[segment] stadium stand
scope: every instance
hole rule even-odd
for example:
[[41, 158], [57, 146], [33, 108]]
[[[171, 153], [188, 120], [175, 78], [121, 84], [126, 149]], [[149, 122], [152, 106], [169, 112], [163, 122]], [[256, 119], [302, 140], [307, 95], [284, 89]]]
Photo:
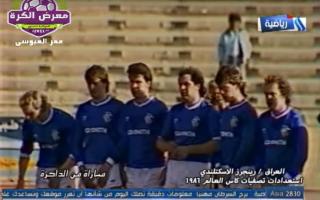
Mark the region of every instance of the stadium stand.
[[[109, 69], [112, 93], [122, 100], [128, 100], [130, 96], [126, 74], [126, 66], [131, 63], [141, 61], [151, 66], [156, 77], [154, 89], [154, 95], [163, 100], [169, 105], [175, 104], [178, 96], [176, 81], [177, 72], [184, 66], [194, 66], [200, 68], [206, 76], [206, 81], [212, 79], [218, 68], [216, 48], [220, 34], [227, 26], [227, 15], [231, 12], [237, 12], [243, 15], [244, 23], [249, 33], [253, 48], [247, 82], [250, 101], [262, 112], [266, 108], [261, 86], [264, 76], [271, 73], [281, 74], [289, 78], [295, 93], [293, 104], [299, 108], [305, 116], [310, 132], [309, 139], [310, 143], [309, 156], [305, 171], [305, 184], [307, 189], [320, 189], [320, 159], [319, 155], [320, 141], [319, 135], [320, 129], [316, 121], [320, 108], [319, 98], [320, 90], [320, 40], [319, 33], [320, 29], [319, 14], [320, 8], [318, 3], [300, 0], [292, 2], [256, 1], [177, 1], [173, 0], [159, 1], [139, 0], [141, 1], [117, 0], [102, 1], [96, 0], [69, 0], [67, 5], [72, 14], [72, 23], [52, 34], [50, 39], [63, 40], [63, 45], [25, 46], [15, 47], [16, 41], [35, 39], [7, 24], [6, 19], [6, 13], [11, 7], [10, 0], [2, 0], [0, 9], [0, 116], [21, 116], [17, 101], [22, 92], [31, 89], [40, 89], [46, 91], [54, 104], [70, 113], [74, 113], [74, 107], [88, 98], [87, 90], [83, 77], [84, 70], [91, 64], [100, 64]], [[290, 14], [294, 16], [307, 16], [307, 33], [296, 33], [286, 32], [265, 34], [257, 31], [257, 16], [274, 15], [279, 13]]]

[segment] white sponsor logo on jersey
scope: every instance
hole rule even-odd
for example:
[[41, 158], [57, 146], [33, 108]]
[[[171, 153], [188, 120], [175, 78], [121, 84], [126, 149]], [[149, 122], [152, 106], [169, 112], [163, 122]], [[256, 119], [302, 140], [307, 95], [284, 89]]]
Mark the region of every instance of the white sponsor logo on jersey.
[[175, 136], [182, 136], [191, 137], [195, 137], [196, 136], [195, 132], [189, 131], [176, 131], [174, 132]]
[[226, 137], [233, 138], [234, 136], [235, 135], [231, 132], [225, 131], [221, 131], [220, 133], [221, 137]]
[[128, 135], [150, 135], [150, 130], [146, 129], [136, 129], [132, 130], [128, 130]]
[[287, 141], [282, 139], [278, 140], [265, 140], [264, 144], [267, 146], [270, 145], [287, 145]]
[[99, 127], [96, 127], [92, 128], [85, 128], [85, 133], [105, 133], [105, 135], [108, 131], [107, 128]]

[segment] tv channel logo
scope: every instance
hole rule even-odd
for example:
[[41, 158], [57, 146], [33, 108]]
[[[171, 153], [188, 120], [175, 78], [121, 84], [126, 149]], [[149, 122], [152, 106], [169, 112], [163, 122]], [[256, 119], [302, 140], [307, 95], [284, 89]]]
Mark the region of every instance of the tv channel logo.
[[7, 16], [7, 23], [14, 26], [24, 32], [38, 38], [48, 35], [69, 24], [71, 24], [71, 13], [66, 10], [59, 10], [58, 5], [55, 0], [23, 0], [20, 5], [20, 10], [12, 10], [8, 11]]
[[266, 32], [285, 31], [294, 31], [305, 32], [307, 31], [306, 24], [307, 24], [306, 17], [294, 17], [290, 15], [279, 15], [275, 16], [267, 16], [259, 17], [258, 20], [258, 31], [262, 32]]

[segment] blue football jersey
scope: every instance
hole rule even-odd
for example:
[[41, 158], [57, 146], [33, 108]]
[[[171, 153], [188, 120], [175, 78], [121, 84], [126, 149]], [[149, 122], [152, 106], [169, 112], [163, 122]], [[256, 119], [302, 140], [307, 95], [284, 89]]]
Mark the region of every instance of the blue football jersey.
[[[167, 141], [174, 141], [177, 145], [182, 146], [202, 144], [207, 142], [213, 139], [218, 141], [220, 138], [218, 128], [219, 119], [218, 114], [205, 100], [201, 99], [198, 103], [188, 108], [184, 103], [180, 103], [172, 107], [167, 118], [161, 137]], [[189, 155], [184, 159], [185, 161], [206, 162], [211, 162], [211, 154], [200, 154], [198, 155]]]
[[47, 120], [41, 123], [36, 122], [25, 119], [22, 130], [23, 137], [23, 141], [21, 149], [21, 156], [28, 157], [32, 153], [33, 147], [33, 143], [36, 142], [38, 143], [40, 148], [39, 157], [37, 164], [38, 167], [47, 168], [53, 168], [58, 167], [64, 163], [69, 156], [74, 157], [75, 151], [75, 147], [73, 143], [73, 139], [77, 133], [77, 124], [73, 117], [65, 112], [56, 108], [52, 108], [50, 111], [49, 116]]
[[77, 161], [86, 164], [100, 164], [104, 163], [107, 159], [111, 159], [115, 162], [119, 161], [118, 160], [118, 154], [116, 146], [117, 141], [118, 143], [119, 135], [117, 131], [117, 127], [119, 115], [123, 106], [122, 102], [110, 96], [108, 96], [103, 102], [95, 103], [91, 100], [88, 101], [80, 105], [76, 114], [76, 118], [80, 126], [81, 131], [79, 137], [77, 141], [79, 146], [78, 151]]
[[125, 106], [121, 115], [121, 120], [119, 124], [119, 130], [121, 133], [122, 139], [119, 145], [119, 149], [125, 162], [128, 167], [137, 168], [151, 168], [160, 167], [164, 165], [164, 157], [163, 153], [156, 148], [156, 142], [159, 135], [163, 127], [164, 121], [166, 117], [167, 113], [167, 108], [165, 104], [161, 101], [154, 97], [150, 97], [146, 102], [139, 104], [134, 101], [135, 100], [130, 100]]
[[[213, 129], [215, 133], [220, 134], [220, 119], [221, 111], [216, 111], [218, 110], [213, 109], [213, 116], [211, 121]], [[221, 151], [219, 148], [218, 151], [213, 154], [211, 158], [211, 164], [212, 168], [217, 167], [219, 167], [221, 164]], [[217, 141], [220, 143], [221, 137], [220, 138], [219, 136]]]
[[257, 134], [256, 129], [257, 115], [255, 110], [245, 99], [236, 105], [230, 106], [222, 111], [220, 116], [220, 132], [221, 140], [220, 144], [221, 156], [221, 164], [226, 165], [233, 168], [238, 168], [246, 166], [254, 166], [255, 162], [255, 148], [257, 148], [255, 144]]
[[264, 156], [264, 167], [278, 169], [283, 168], [289, 173], [291, 177], [295, 177], [297, 174], [301, 173], [305, 162], [307, 158], [308, 150], [308, 139], [307, 130], [302, 118], [299, 112], [292, 108], [288, 108], [283, 112], [277, 115], [273, 114], [270, 110], [262, 114], [259, 119], [259, 129], [264, 139], [264, 147], [265, 151]]

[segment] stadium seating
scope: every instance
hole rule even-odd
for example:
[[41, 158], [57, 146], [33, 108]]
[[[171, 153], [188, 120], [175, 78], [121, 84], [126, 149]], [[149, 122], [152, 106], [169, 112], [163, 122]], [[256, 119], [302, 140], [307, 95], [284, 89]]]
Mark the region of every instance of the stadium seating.
[[37, 75], [39, 72], [39, 70], [36, 64], [32, 63], [14, 62], [4, 62], [0, 63], [0, 73], [1, 75], [12, 76], [37, 76]]
[[277, 2], [277, 4], [273, 5], [267, 2], [250, 2], [250, 4], [239, 2], [234, 2], [231, 4], [223, 2], [216, 2], [213, 4], [204, 4], [200, 1], [190, 1], [179, 3], [173, 1], [163, 2], [156, 2], [158, 6], [154, 6], [155, 2], [153, 1], [142, 1], [143, 3], [137, 5], [137, 2], [123, 1], [108, 1], [108, 3], [104, 3], [98, 2], [93, 7], [90, 1], [88, 2], [83, 2], [79, 3], [71, 0], [70, 3], [70, 7], [74, 9], [75, 15], [86, 13], [89, 12], [83, 12], [83, 7], [90, 5], [91, 10], [94, 10], [96, 14], [105, 14], [106, 9], [110, 12], [133, 13], [139, 13], [143, 14], [150, 13], [155, 13], [159, 14], [163, 13], [179, 15], [223, 15], [230, 12], [238, 12], [245, 15], [249, 14], [272, 15], [280, 13], [297, 13], [297, 15], [312, 15], [317, 10], [313, 9], [318, 5], [316, 3], [312, 3], [306, 4], [301, 1], [297, 3], [292, 4], [282, 3]]
[[[269, 74], [280, 74], [288, 78], [293, 88], [293, 105], [301, 109], [310, 130], [310, 155], [306, 170], [306, 176], [313, 176], [308, 171], [319, 171], [319, 158], [318, 154], [319, 140], [316, 117], [320, 111], [319, 95], [320, 91], [320, 39], [319, 35], [320, 27], [319, 17], [320, 7], [318, 3], [299, 0], [293, 2], [261, 1], [189, 1], [111, 0], [107, 1], [95, 0], [69, 0], [67, 5], [72, 14], [72, 23], [52, 34], [51, 38], [57, 40], [63, 40], [63, 44], [54, 46], [44, 45], [15, 47], [15, 43], [24, 40], [36, 39], [7, 24], [6, 13], [11, 8], [11, 0], [2, 0], [0, 8], [0, 116], [21, 116], [21, 112], [17, 105], [17, 99], [26, 90], [37, 89], [46, 91], [53, 104], [73, 114], [75, 106], [89, 98], [83, 75], [86, 69], [93, 64], [99, 64], [104, 66], [109, 70], [111, 85], [111, 93], [124, 101], [130, 100], [131, 95], [128, 89], [128, 81], [126, 73], [127, 66], [134, 62], [144, 62], [150, 66], [155, 74], [153, 94], [171, 106], [176, 102], [179, 95], [177, 85], [177, 74], [182, 67], [193, 66], [199, 68], [206, 77], [206, 83], [211, 79], [218, 69], [217, 58], [217, 46], [220, 35], [227, 27], [227, 15], [231, 12], [237, 12], [241, 14], [244, 27], [248, 30], [253, 47], [253, 51], [247, 81], [249, 99], [261, 112], [266, 109], [262, 88], [263, 78]], [[307, 32], [301, 33], [286, 32], [268, 33], [261, 33], [257, 31], [257, 16], [276, 15], [280, 13], [307, 17]], [[307, 188], [320, 187], [320, 183], [308, 178]]]
[[[297, 95], [293, 95], [291, 99], [292, 100], [291, 104], [296, 107], [300, 109], [309, 108], [313, 108], [317, 105], [315, 105], [315, 101], [317, 97], [317, 95], [301, 95], [295, 94]], [[263, 94], [259, 93], [249, 93], [249, 99], [253, 104], [254, 105], [260, 107], [265, 107], [266, 104], [265, 97]]]
[[[290, 79], [289, 80], [289, 84], [290, 83], [293, 89], [293, 92], [297, 94], [319, 94], [320, 90], [319, 78], [298, 78], [294, 79], [292, 78]], [[262, 88], [263, 81], [260, 77], [259, 79], [255, 78], [252, 78], [248, 79], [249, 84], [248, 91], [251, 92], [261, 92], [263, 91]]]
[[263, 61], [280, 62], [301, 62], [305, 61], [306, 62], [310, 62], [315, 61], [318, 51], [317, 49], [305, 48], [294, 49], [292, 48], [266, 48], [268, 47], [258, 48], [258, 47], [254, 49], [254, 53], [258, 55], [253, 59], [258, 59]]
[[250, 34], [250, 38], [252, 39], [256, 38], [258, 41], [256, 45], [256, 46], [267, 47], [281, 46], [282, 47], [313, 47], [314, 45], [314, 41], [317, 36], [317, 34], [316, 33], [308, 32], [303, 34], [303, 35], [295, 33], [290, 33], [286, 32], [282, 33], [276, 33], [272, 32], [268, 34], [264, 34], [254, 33]]
[[[154, 69], [155, 74], [165, 76], [160, 79], [166, 83], [166, 75], [175, 76], [180, 68], [186, 66], [195, 66], [200, 68], [208, 78], [214, 74], [217, 68], [216, 63], [216, 47], [221, 31], [227, 27], [226, 15], [230, 12], [237, 12], [244, 15], [244, 24], [256, 26], [256, 15], [269, 15], [279, 13], [293, 13], [297, 15], [308, 15], [308, 25], [311, 29], [317, 26], [316, 17], [312, 16], [320, 9], [315, 3], [294, 3], [290, 5], [283, 3], [272, 4], [265, 2], [244, 3], [240, 2], [227, 5], [223, 2], [207, 3], [193, 1], [181, 3], [173, 2], [157, 2], [157, 6], [153, 6], [155, 2], [144, 1], [143, 5], [135, 2], [121, 1], [110, 1], [106, 2], [96, 1], [70, 1], [67, 8], [73, 13], [72, 24], [53, 34], [52, 39], [64, 39], [64, 48], [56, 47], [45, 48], [41, 47], [25, 47], [17, 49], [11, 47], [17, 40], [28, 39], [31, 37], [8, 26], [2, 19], [1, 25], [5, 30], [0, 32], [2, 40], [2, 57], [6, 60], [6, 65], [2, 64], [1, 71], [3, 75], [12, 76], [20, 75], [32, 76], [38, 73], [43, 75], [62, 76], [66, 74], [73, 76], [80, 76], [91, 63], [99, 63], [105, 65], [109, 70], [111, 77], [125, 73], [125, 68], [130, 62], [147, 61]], [[275, 71], [290, 78], [306, 78], [297, 83], [293, 83], [296, 92], [309, 93], [318, 92], [319, 88], [307, 78], [317, 76], [317, 64], [312, 64], [319, 58], [319, 51], [313, 47], [318, 45], [320, 39], [314, 31], [302, 34], [280, 33], [262, 34], [249, 29], [254, 48], [252, 67], [257, 70], [257, 76], [262, 77]], [[256, 82], [249, 79], [249, 90], [256, 91]], [[60, 80], [58, 84], [51, 82], [51, 86], [57, 85], [62, 88], [69, 83]], [[4, 6], [10, 7], [10, 3], [5, 0]], [[20, 61], [28, 61], [25, 68]], [[38, 64], [34, 64], [37, 59], [44, 59]], [[45, 62], [47, 58], [52, 58], [49, 63]], [[161, 91], [166, 91], [166, 87], [162, 86]], [[2, 11], [1, 16], [7, 15]], [[110, 16], [105, 12], [110, 11]], [[75, 84], [70, 84], [70, 89]], [[153, 20], [145, 20], [152, 17]], [[291, 47], [302, 47], [297, 49]], [[300, 70], [302, 66], [304, 70]]]
[[155, 96], [165, 102], [168, 106], [172, 106], [173, 105], [177, 102], [177, 98], [179, 95], [175, 92], [170, 92], [166, 91], [168, 92], [157, 92]]
[[317, 67], [320, 66], [316, 63], [302, 63], [304, 62], [297, 63], [293, 62], [283, 63], [275, 63], [264, 61], [266, 62], [262, 62], [252, 63], [252, 67], [253, 66], [258, 70], [260, 78], [261, 77], [263, 77], [269, 74], [279, 74], [286, 77], [291, 78], [311, 78], [316, 76]]
[[[34, 39], [33, 37], [22, 32], [18, 31], [15, 30], [17, 29], [11, 29], [9, 30], [5, 30], [1, 31], [0, 36], [2, 38], [1, 40], [1, 44], [8, 45], [15, 45], [16, 42], [19, 42], [23, 40], [29, 40]], [[5, 17], [4, 15], [3, 17]]]
[[33, 89], [36, 90], [44, 90], [45, 88], [45, 82], [40, 78], [42, 77], [37, 77], [36, 79], [33, 77], [9, 77], [1, 76], [0, 86], [0, 90], [6, 90], [13, 91], [17, 90], [20, 91], [24, 91]]
[[27, 47], [12, 48], [16, 46], [13, 46], [12, 44], [8, 47], [3, 47], [1, 48], [2, 54], [2, 58], [7, 61], [15, 61], [30, 60], [34, 60], [38, 58], [38, 60], [41, 56], [40, 48], [36, 47], [33, 48]]

